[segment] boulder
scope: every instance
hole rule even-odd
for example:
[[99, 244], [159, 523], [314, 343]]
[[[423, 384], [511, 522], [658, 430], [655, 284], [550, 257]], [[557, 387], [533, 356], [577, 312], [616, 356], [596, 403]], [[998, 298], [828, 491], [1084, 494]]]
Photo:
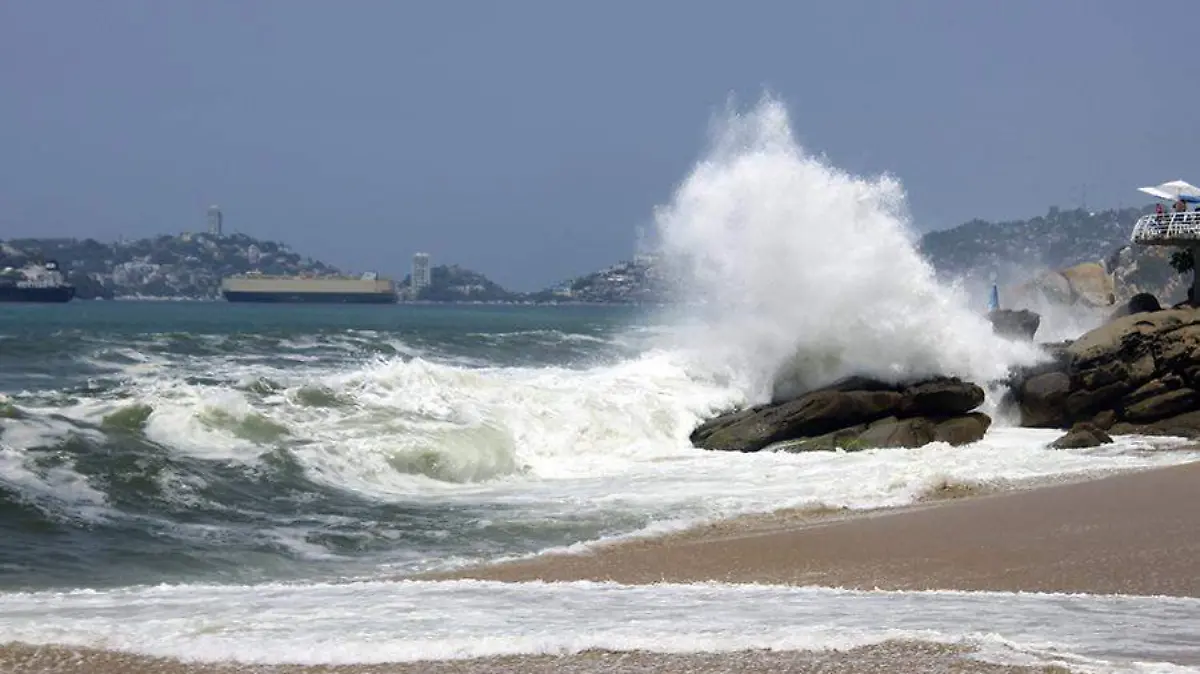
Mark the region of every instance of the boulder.
[[1108, 259], [1105, 265], [1112, 279], [1114, 292], [1118, 302], [1124, 303], [1139, 295], [1151, 295], [1162, 299], [1164, 304], [1169, 305], [1185, 300], [1190, 279], [1188, 275], [1180, 275], [1170, 266], [1170, 256], [1176, 249], [1165, 246], [1132, 246], [1126, 245], [1114, 252]]
[[942, 417], [966, 414], [984, 402], [984, 392], [980, 387], [957, 378], [937, 378], [905, 387], [902, 391], [903, 399], [900, 411], [902, 416], [921, 416]]
[[1095, 262], [1086, 262], [1061, 270], [1060, 275], [1066, 279], [1070, 288], [1072, 303], [1093, 307], [1105, 307], [1112, 306], [1116, 302], [1112, 278], [1101, 263]]
[[903, 419], [889, 417], [867, 424], [857, 425], [819, 436], [781, 442], [774, 447], [778, 450], [793, 453], [836, 450], [853, 451], [872, 448], [895, 447], [918, 447], [933, 442], [944, 442], [953, 446], [960, 446], [981, 440], [990, 426], [991, 418], [986, 414], [975, 412], [964, 415], [942, 419], [923, 417], [911, 417]]
[[1158, 299], [1152, 293], [1137, 293], [1131, 297], [1128, 301], [1117, 310], [1112, 317], [1114, 319], [1129, 315], [1141, 313], [1154, 312], [1159, 311], [1163, 309]]
[[1024, 382], [1021, 389], [1020, 409], [1024, 426], [1033, 427], [1059, 427], [1064, 414], [1066, 397], [1071, 393], [1071, 379], [1065, 372], [1046, 372], [1032, 377]]
[[901, 447], [910, 448], [919, 447], [934, 441], [935, 423], [923, 417], [910, 417], [901, 419], [894, 416], [873, 423], [857, 436], [856, 443], [860, 448], [887, 447]]
[[986, 414], [979, 412], [973, 412], [965, 415], [943, 420], [934, 427], [934, 441], [944, 442], [953, 446], [959, 446], [979, 441], [984, 437], [992, 422], [991, 418]]
[[959, 444], [978, 440], [987, 429], [991, 418], [970, 412], [984, 402], [984, 392], [977, 385], [954, 378], [939, 377], [911, 383], [893, 384], [862, 378], [850, 378], [791, 400], [763, 405], [718, 416], [700, 425], [690, 436], [693, 444], [704, 449], [751, 452], [782, 443], [781, 448], [790, 451], [854, 449], [873, 447], [916, 447], [938, 440]]
[[1073, 426], [1067, 433], [1050, 444], [1051, 448], [1062, 449], [1071, 449], [1095, 447], [1113, 442], [1112, 438], [1102, 429], [1091, 423], [1081, 422]]
[[1169, 436], [1196, 438], [1200, 438], [1200, 410], [1196, 410], [1151, 422], [1139, 424], [1128, 422], [1117, 422], [1109, 430], [1110, 434], [1121, 435], [1129, 434]]
[[1021, 339], [1032, 340], [1040, 324], [1040, 315], [1035, 312], [1026, 309], [1020, 310], [999, 309], [989, 312], [988, 317], [992, 324], [994, 333], [1012, 339]]
[[1166, 429], [1187, 431], [1188, 437], [1200, 437], [1200, 428], [1188, 414], [1200, 411], [1200, 324], [1200, 310], [1189, 308], [1132, 313], [1092, 330], [1062, 349], [1050, 365], [1021, 373], [1011, 383], [1011, 395], [1019, 409], [1022, 426], [1068, 428], [1082, 421], [1110, 428], [1113, 433], [1142, 432], [1167, 434]]
[[1040, 295], [1045, 301], [1055, 304], [1071, 304], [1073, 297], [1073, 293], [1070, 282], [1062, 273], [1054, 271], [1048, 271], [1027, 283], [1027, 289], [1022, 289], [1022, 294]]

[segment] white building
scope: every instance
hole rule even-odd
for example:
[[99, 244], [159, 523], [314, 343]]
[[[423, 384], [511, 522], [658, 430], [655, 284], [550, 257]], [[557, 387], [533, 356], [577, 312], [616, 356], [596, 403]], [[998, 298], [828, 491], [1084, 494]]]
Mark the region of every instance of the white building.
[[413, 255], [411, 277], [411, 291], [414, 298], [419, 294], [421, 290], [431, 285], [431, 275], [430, 258], [429, 254], [419, 252]]
[[220, 209], [217, 205], [213, 205], [208, 208], [207, 217], [209, 233], [216, 236], [221, 236], [223, 232], [223, 215]]

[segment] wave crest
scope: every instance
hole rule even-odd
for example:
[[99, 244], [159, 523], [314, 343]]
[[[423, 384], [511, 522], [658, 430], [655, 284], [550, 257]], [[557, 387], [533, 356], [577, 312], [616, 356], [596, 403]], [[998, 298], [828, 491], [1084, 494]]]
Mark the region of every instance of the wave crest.
[[757, 400], [769, 399], [776, 381], [796, 392], [855, 373], [890, 380], [934, 374], [960, 375], [982, 383], [1000, 378], [1013, 364], [1034, 362], [1040, 357], [1036, 347], [996, 337], [986, 317], [971, 311], [963, 293], [938, 284], [932, 268], [917, 251], [900, 182], [892, 176], [869, 178], [851, 175], [806, 152], [793, 137], [784, 105], [768, 97], [746, 114], [733, 111], [718, 125], [709, 155], [697, 165], [656, 219], [661, 250], [680, 282], [682, 294], [699, 307], [701, 350], [736, 373], [746, 394]]

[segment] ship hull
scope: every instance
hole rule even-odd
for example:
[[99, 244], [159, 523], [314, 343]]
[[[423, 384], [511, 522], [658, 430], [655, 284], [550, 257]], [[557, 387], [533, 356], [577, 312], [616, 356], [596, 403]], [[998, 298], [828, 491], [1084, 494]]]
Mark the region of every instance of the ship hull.
[[222, 294], [227, 301], [232, 302], [259, 303], [311, 303], [334, 304], [392, 304], [397, 302], [397, 296], [393, 293], [371, 293], [309, 292], [288, 291], [284, 292], [258, 291], [245, 291], [225, 290]]
[[67, 303], [75, 296], [75, 288], [71, 286], [39, 287], [26, 287], [0, 286], [0, 302], [43, 303]]

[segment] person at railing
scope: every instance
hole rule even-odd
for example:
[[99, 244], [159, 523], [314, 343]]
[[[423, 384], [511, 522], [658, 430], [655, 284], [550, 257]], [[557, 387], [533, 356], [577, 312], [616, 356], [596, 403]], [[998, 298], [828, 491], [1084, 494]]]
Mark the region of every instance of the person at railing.
[[1165, 214], [1165, 210], [1162, 203], [1156, 203], [1155, 206], [1156, 217], [1155, 219], [1156, 223], [1160, 223], [1163, 221]]
[[1178, 199], [1174, 205], [1173, 210], [1178, 213], [1187, 211], [1187, 203], [1182, 199]]

